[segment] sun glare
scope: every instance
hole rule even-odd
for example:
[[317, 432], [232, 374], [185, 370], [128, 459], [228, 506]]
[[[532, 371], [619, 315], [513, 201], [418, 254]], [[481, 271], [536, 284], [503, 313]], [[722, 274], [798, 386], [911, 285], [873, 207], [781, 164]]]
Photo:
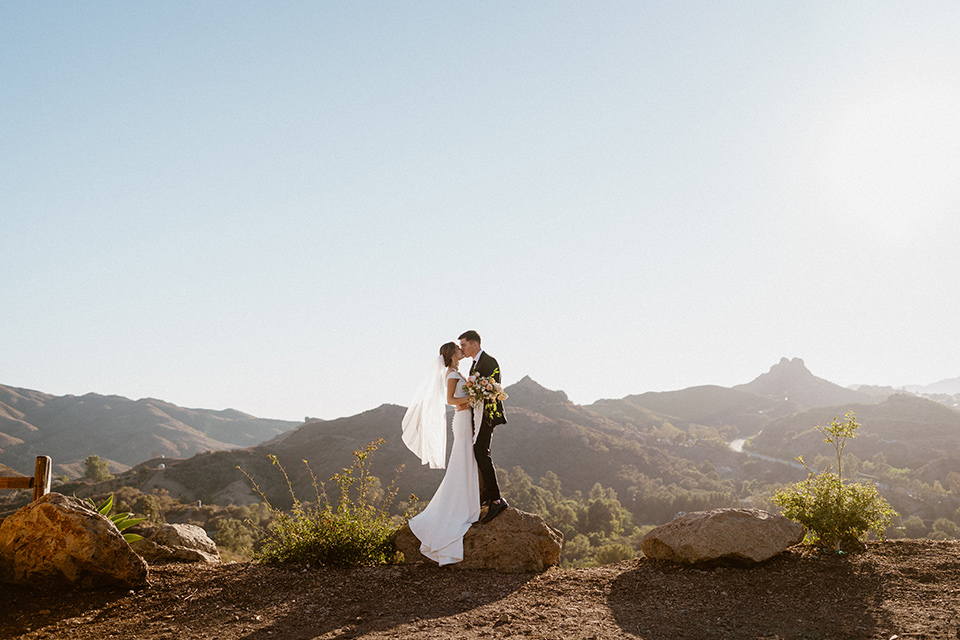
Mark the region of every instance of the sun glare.
[[828, 107], [815, 138], [814, 174], [816, 189], [834, 223], [840, 221], [879, 240], [897, 239], [924, 224], [933, 224], [955, 209], [958, 194], [955, 178], [960, 170], [960, 147], [956, 143], [960, 130], [960, 116], [954, 107], [960, 94], [957, 81], [927, 72], [922, 65], [908, 68], [886, 69], [839, 96]]

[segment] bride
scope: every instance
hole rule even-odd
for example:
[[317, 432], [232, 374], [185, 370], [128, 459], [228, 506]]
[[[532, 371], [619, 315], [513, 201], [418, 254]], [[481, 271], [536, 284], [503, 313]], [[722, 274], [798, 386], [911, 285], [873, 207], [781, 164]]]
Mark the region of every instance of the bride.
[[421, 543], [420, 552], [442, 565], [463, 561], [463, 537], [472, 524], [478, 520], [480, 512], [478, 471], [472, 443], [472, 422], [469, 402], [464, 391], [465, 380], [456, 367], [465, 355], [453, 341], [440, 346], [440, 353], [429, 375], [403, 418], [403, 443], [431, 468], [443, 468], [446, 449], [446, 404], [456, 408], [453, 420], [454, 441], [448, 467], [439, 487], [424, 511], [409, 520], [410, 529]]

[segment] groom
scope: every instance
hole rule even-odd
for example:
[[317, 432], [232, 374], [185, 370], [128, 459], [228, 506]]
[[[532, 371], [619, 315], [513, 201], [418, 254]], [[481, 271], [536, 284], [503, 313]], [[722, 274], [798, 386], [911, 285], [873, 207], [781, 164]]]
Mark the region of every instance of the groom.
[[[488, 523], [500, 514], [508, 506], [506, 500], [501, 498], [494, 468], [490, 454], [490, 447], [493, 430], [497, 426], [506, 423], [502, 403], [497, 401], [493, 417], [491, 418], [487, 407], [480, 409], [483, 413], [481, 425], [474, 447], [474, 451], [479, 473], [480, 502], [488, 505], [488, 510], [481, 523]], [[469, 374], [477, 373], [484, 377], [493, 376], [498, 383], [502, 379], [497, 361], [481, 349], [481, 337], [476, 331], [470, 330], [459, 336], [460, 347], [466, 356], [474, 359]]]

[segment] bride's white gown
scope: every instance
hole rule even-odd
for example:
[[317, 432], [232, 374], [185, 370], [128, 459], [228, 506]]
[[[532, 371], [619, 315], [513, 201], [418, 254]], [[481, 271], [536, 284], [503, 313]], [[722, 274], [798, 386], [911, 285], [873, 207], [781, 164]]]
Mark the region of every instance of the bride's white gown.
[[[442, 565], [463, 561], [463, 537], [472, 524], [478, 520], [480, 512], [478, 471], [473, 449], [471, 411], [456, 411], [453, 420], [454, 441], [446, 472], [436, 492], [425, 509], [409, 521], [410, 528], [421, 543], [420, 552]], [[465, 380], [458, 372], [451, 372], [446, 379], [456, 378], [458, 382], [454, 397], [465, 397], [464, 385]]]

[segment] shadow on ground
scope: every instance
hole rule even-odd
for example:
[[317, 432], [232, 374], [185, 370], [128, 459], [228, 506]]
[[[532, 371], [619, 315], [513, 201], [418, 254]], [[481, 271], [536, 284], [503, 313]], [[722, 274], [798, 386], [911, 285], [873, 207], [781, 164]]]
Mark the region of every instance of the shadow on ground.
[[43, 625], [56, 624], [72, 620], [78, 625], [86, 621], [84, 617], [91, 611], [99, 610], [129, 596], [129, 589], [104, 589], [89, 591], [72, 590], [66, 591], [38, 591], [0, 582], [0, 638], [14, 637]]
[[611, 585], [609, 604], [616, 621], [623, 630], [646, 640], [665, 640], [715, 638], [735, 639], [778, 638], [876, 638], [890, 623], [876, 615], [883, 610], [882, 577], [868, 567], [849, 562], [843, 556], [827, 555], [815, 558], [788, 552], [754, 568], [730, 566], [698, 569], [661, 561], [641, 560], [636, 569], [621, 574]]
[[0, 584], [0, 638], [34, 634], [44, 637], [82, 638], [116, 636], [130, 638], [209, 638], [292, 640], [316, 638], [345, 638], [389, 630], [402, 625], [428, 628], [440, 619], [502, 601], [523, 588], [536, 574], [505, 575], [487, 571], [472, 571], [421, 564], [336, 569], [244, 564], [220, 566], [169, 566], [158, 569], [154, 587], [133, 594], [125, 590], [71, 591], [47, 593]]
[[[292, 574], [287, 585], [281, 582], [270, 587], [296, 595], [287, 603], [277, 603], [269, 625], [259, 627], [242, 637], [251, 640], [275, 640], [279, 638], [313, 637], [348, 638], [371, 633], [388, 631], [399, 626], [412, 624], [416, 628], [432, 626], [436, 619], [457, 615], [507, 598], [522, 588], [535, 574], [508, 575], [441, 567], [425, 564], [344, 570], [340, 580], [330, 580], [332, 572]], [[273, 579], [283, 581], [284, 572], [276, 571]]]

